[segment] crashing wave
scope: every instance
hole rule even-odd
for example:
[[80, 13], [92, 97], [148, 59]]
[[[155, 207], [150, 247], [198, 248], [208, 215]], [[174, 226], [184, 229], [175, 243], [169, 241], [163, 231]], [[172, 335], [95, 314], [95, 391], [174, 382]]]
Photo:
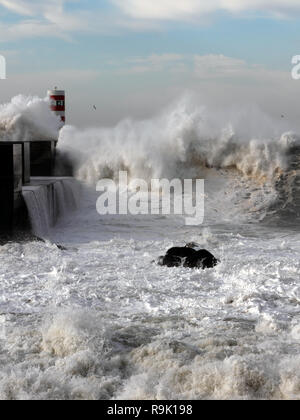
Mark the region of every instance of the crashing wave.
[[19, 95], [15, 97], [8, 103], [0, 105], [0, 141], [20, 141], [58, 139], [59, 123], [59, 119], [50, 109], [49, 101], [47, 98], [43, 99], [33, 96]]
[[[124, 120], [112, 128], [99, 128], [80, 130], [71, 126], [64, 127], [61, 132], [59, 146], [61, 152], [72, 157], [77, 177], [93, 185], [101, 178], [110, 178], [117, 179], [120, 170], [126, 170], [131, 178], [153, 179], [162, 178], [205, 178], [211, 169], [226, 171], [225, 175], [234, 180], [230, 187], [236, 192], [235, 199], [243, 210], [247, 210], [257, 215], [260, 220], [277, 211], [285, 210], [294, 202], [298, 207], [295, 188], [298, 184], [296, 172], [298, 165], [298, 150], [300, 143], [300, 136], [286, 129], [285, 121], [276, 122], [257, 109], [231, 110], [225, 112], [215, 111], [193, 104], [189, 98], [185, 98], [154, 118], [142, 121]], [[220, 176], [224, 177], [224, 172], [220, 172]], [[245, 187], [247, 192], [245, 200]]]

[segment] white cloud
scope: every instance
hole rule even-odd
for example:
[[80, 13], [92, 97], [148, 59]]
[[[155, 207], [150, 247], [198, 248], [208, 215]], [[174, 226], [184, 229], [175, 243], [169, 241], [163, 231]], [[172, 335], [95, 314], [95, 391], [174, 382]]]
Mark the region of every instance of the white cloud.
[[244, 60], [228, 57], [221, 55], [215, 55], [214, 54], [201, 56], [199, 55], [194, 56], [195, 72], [196, 76], [206, 78], [220, 78], [235, 77], [242, 74], [248, 73], [251, 69]]
[[209, 80], [226, 80], [234, 78], [240, 78], [251, 79], [258, 77], [267, 72], [265, 68], [255, 65], [250, 65], [245, 61], [241, 59], [220, 55], [211, 54], [205, 55], [188, 55], [169, 53], [164, 54], [154, 54], [142, 57], [133, 57], [122, 61], [106, 63], [116, 69], [116, 73], [146, 73], [165, 72], [166, 74], [177, 73], [185, 73], [190, 77], [194, 77], [198, 79]]
[[159, 72], [166, 71], [174, 73], [175, 72], [181, 72], [185, 70], [185, 62], [187, 58], [183, 55], [170, 53], [164, 54], [152, 54], [148, 56], [144, 57], [136, 57], [130, 58], [120, 63], [120, 61], [117, 63], [111, 63], [112, 65], [117, 67], [117, 72], [122, 73], [142, 73]]
[[138, 57], [128, 60], [135, 63], [141, 63], [156, 64], [167, 63], [177, 61], [179, 61], [183, 59], [183, 55], [177, 54], [167, 53], [169, 54], [163, 54], [159, 55], [157, 54], [153, 54], [147, 57]]
[[123, 60], [113, 61], [107, 63], [110, 72], [115, 73], [131, 74], [146, 73], [151, 77], [151, 73], [161, 73], [162, 78], [166, 78], [171, 80], [170, 75], [176, 73], [181, 80], [198, 82], [235, 84], [241, 82], [247, 85], [255, 83], [259, 84], [272, 82], [281, 78], [283, 80], [291, 77], [289, 72], [274, 71], [255, 64], [250, 64], [240, 58], [229, 57], [221, 54], [195, 55], [167, 53], [165, 54], [154, 54], [147, 56], [134, 57]]
[[118, 6], [124, 13], [133, 18], [140, 19], [167, 20], [179, 20], [193, 19], [200, 16], [220, 11], [235, 13], [246, 11], [256, 11], [260, 13], [286, 16], [291, 15], [295, 12], [300, 12], [300, 4], [299, 0], [151, 0], [111, 0], [111, 2]]
[[29, 16], [33, 17], [40, 16], [44, 16], [51, 11], [55, 11], [58, 15], [62, 13], [64, 4], [71, 0], [47, 0], [43, 1], [35, 0], [0, 0], [0, 5], [11, 11], [23, 16]]
[[[148, 30], [160, 30], [159, 25], [152, 21], [135, 19], [126, 16], [116, 9], [111, 10], [103, 9], [97, 2], [92, 6], [86, 3], [75, 0], [0, 0], [0, 7], [19, 15], [19, 20], [9, 23], [4, 20], [0, 21], [0, 43], [2, 42], [26, 38], [43, 37], [60, 38], [68, 40], [72, 40], [74, 34], [80, 33], [111, 34], [117, 34], [127, 30], [136, 32]], [[76, 9], [66, 9], [67, 3], [76, 3]]]
[[57, 37], [59, 38], [68, 39], [68, 38], [65, 32], [56, 27], [56, 25], [36, 20], [29, 19], [27, 20], [23, 20], [17, 23], [12, 25], [4, 24], [0, 24], [0, 38], [1, 42], [16, 40], [24, 38], [31, 38], [41, 36]]
[[[234, 14], [244, 12], [258, 12], [264, 15], [279, 17], [292, 17], [300, 13], [300, 0], [150, 0], [105, 0], [114, 6], [111, 10], [102, 7], [96, 1], [92, 7], [89, 2], [85, 3], [77, 0], [0, 0], [0, 6], [9, 11], [19, 15], [19, 20], [12, 23], [0, 22], [0, 42], [23, 38], [42, 37], [55, 37], [70, 39], [75, 33], [119, 33], [125, 31], [143, 31], [162, 30], [161, 21], [193, 21], [201, 24], [208, 16], [216, 12], [223, 11]], [[67, 9], [66, 4], [77, 3], [76, 9]]]
[[0, 23], [0, 40], [1, 42], [23, 38], [28, 38], [42, 36], [70, 39], [69, 34], [78, 31], [91, 31], [95, 26], [93, 11], [88, 11], [84, 10], [73, 12], [66, 12], [65, 7], [66, 3], [77, 0], [47, 0], [43, 1], [35, 0], [0, 0], [0, 5], [10, 11], [15, 13], [20, 16], [20, 20], [13, 23]]
[[25, 0], [0, 0], [0, 5], [15, 13], [27, 16], [31, 16], [35, 14], [37, 9], [38, 3], [34, 1], [34, 0], [30, 2]]
[[194, 74], [192, 77], [200, 83], [209, 85], [212, 84], [223, 86], [232, 87], [234, 91], [239, 86], [243, 86], [246, 88], [251, 88], [255, 91], [261, 93], [270, 86], [282, 85], [287, 84], [295, 87], [290, 72], [269, 69], [260, 65], [250, 64], [243, 60], [222, 55], [215, 55], [211, 54], [202, 56], [198, 55], [194, 56], [192, 70]]

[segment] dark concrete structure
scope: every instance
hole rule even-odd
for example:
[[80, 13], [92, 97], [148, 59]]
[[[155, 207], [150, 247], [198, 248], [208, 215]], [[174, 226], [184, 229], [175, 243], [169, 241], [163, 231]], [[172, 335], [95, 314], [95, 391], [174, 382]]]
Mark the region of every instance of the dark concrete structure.
[[30, 144], [30, 168], [31, 176], [36, 177], [50, 177], [54, 175], [55, 158], [56, 150], [56, 141], [31, 141]]
[[[13, 233], [32, 228], [32, 221], [28, 209], [28, 198], [35, 196], [34, 200], [29, 200], [29, 205], [33, 203], [34, 209], [30, 207], [32, 212], [37, 206], [41, 205], [40, 201], [44, 201], [47, 208], [47, 220], [51, 226], [55, 224], [64, 206], [63, 201], [72, 202], [72, 197], [69, 197], [68, 188], [64, 190], [65, 185], [69, 185], [71, 178], [54, 176], [57, 141], [33, 141], [29, 142], [0, 142], [0, 244], [3, 236], [9, 237]], [[66, 163], [67, 161], [62, 155], [61, 162], [62, 173], [71, 170]]]
[[[30, 208], [34, 210], [44, 200], [49, 209], [47, 217], [55, 223], [55, 218], [59, 213], [59, 203], [64, 196], [63, 188], [68, 184], [68, 180], [53, 178], [55, 176], [56, 152], [57, 139], [51, 140], [45, 140], [41, 139], [37, 141], [33, 140], [28, 142], [0, 142], [0, 236], [10, 236], [15, 227], [19, 227], [24, 228], [28, 222], [28, 216], [32, 217], [32, 212], [28, 210], [28, 203], [26, 200], [34, 195], [34, 200], [29, 201]], [[57, 115], [61, 117], [61, 127], [65, 121], [65, 92], [56, 89], [48, 92], [52, 111]], [[60, 155], [59, 163], [56, 174], [67, 175], [72, 173], [72, 165], [70, 159], [66, 156]], [[46, 180], [41, 179], [41, 177], [49, 178]], [[66, 187], [66, 193], [66, 197], [68, 194], [68, 190]], [[24, 202], [24, 193], [26, 197]], [[34, 181], [31, 177], [35, 177]], [[59, 194], [59, 198], [55, 197]]]
[[27, 142], [13, 142], [13, 144], [17, 144], [21, 145], [22, 149], [22, 181], [23, 185], [31, 183], [30, 182], [30, 178], [31, 174], [30, 169], [30, 143], [29, 141]]
[[22, 193], [22, 186], [31, 185], [31, 176], [38, 177], [52, 177], [54, 173], [56, 141], [34, 141], [32, 142], [0, 142], [0, 234], [5, 234], [11, 232], [17, 227], [23, 228], [28, 222], [28, 216]]
[[25, 142], [22, 144], [23, 160], [23, 183], [24, 185], [30, 183], [31, 172], [30, 167], [30, 142]]
[[22, 196], [23, 172], [23, 160], [22, 145], [17, 143], [5, 142], [0, 142], [0, 212], [0, 232], [8, 232], [13, 229], [14, 225], [18, 224], [22, 216], [23, 197]]

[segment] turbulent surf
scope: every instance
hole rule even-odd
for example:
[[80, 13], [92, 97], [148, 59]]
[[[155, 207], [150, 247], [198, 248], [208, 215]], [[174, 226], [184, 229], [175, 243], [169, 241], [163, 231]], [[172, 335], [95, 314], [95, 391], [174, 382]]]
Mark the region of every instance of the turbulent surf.
[[[59, 154], [72, 162], [75, 175], [82, 183], [83, 192], [78, 210], [61, 219], [49, 232], [45, 243], [36, 241], [10, 242], [0, 247], [0, 313], [0, 399], [300, 399], [300, 310], [299, 262], [300, 240], [298, 226], [300, 214], [300, 140], [298, 127], [289, 127], [286, 121], [274, 121], [256, 109], [222, 111], [209, 109], [185, 98], [155, 117], [144, 121], [124, 120], [115, 127], [83, 130], [67, 126], [60, 131]], [[184, 217], [173, 215], [99, 215], [96, 211], [97, 192], [94, 185], [102, 178], [116, 179], [120, 170], [127, 170], [131, 179], [141, 178], [149, 182], [153, 178], [205, 178], [205, 218], [202, 226], [185, 226]], [[172, 246], [183, 246], [191, 241], [213, 253], [221, 262], [212, 269], [195, 270], [181, 266], [172, 268], [160, 266], [154, 262]]]

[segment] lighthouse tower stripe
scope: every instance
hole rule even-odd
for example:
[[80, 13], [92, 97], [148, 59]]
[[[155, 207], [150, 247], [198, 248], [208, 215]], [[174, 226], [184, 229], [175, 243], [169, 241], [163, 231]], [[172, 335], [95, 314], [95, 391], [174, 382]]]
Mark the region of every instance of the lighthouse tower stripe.
[[65, 92], [63, 91], [54, 90], [52, 91], [48, 91], [48, 95], [50, 99], [50, 105], [51, 109], [56, 115], [60, 116], [62, 121], [65, 122]]

